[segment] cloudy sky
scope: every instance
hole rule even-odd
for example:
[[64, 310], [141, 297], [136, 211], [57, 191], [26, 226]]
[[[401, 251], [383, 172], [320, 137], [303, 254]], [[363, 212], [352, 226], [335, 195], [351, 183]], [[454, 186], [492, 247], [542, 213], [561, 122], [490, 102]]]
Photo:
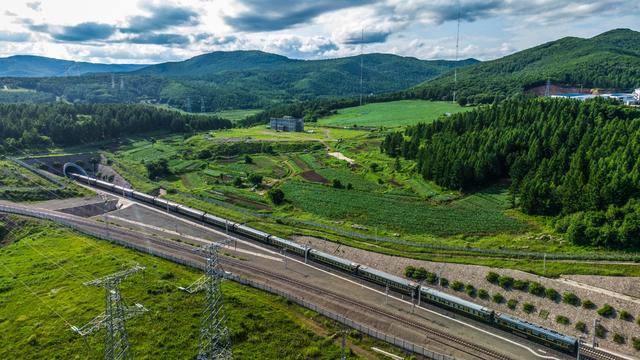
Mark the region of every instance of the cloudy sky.
[[256, 49], [304, 59], [326, 58], [358, 54], [362, 42], [365, 52], [383, 52], [428, 59], [455, 59], [455, 39], [458, 13], [461, 19], [460, 40], [460, 58], [474, 57], [483, 60], [491, 59], [565, 36], [590, 37], [613, 28], [629, 28], [640, 31], [640, 2], [612, 0], [419, 0], [123, 0], [3, 0], [0, 9], [0, 57], [18, 54], [33, 54], [72, 60], [113, 63], [148, 63], [180, 60], [210, 51]]

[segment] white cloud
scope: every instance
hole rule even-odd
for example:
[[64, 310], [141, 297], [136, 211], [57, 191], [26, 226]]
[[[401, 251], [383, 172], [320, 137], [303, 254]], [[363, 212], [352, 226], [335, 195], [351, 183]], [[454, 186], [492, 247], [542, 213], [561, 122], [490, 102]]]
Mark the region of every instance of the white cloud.
[[[114, 62], [149, 62], [184, 59], [205, 52], [220, 50], [258, 49], [300, 58], [316, 58], [342, 56], [358, 54], [362, 28], [365, 32], [365, 52], [389, 52], [426, 59], [455, 57], [455, 21], [458, 15], [457, 1], [447, 0], [328, 0], [291, 2], [282, 0], [273, 2], [253, 0], [60, 0], [35, 1], [3, 0], [4, 11], [0, 16], [0, 56], [28, 53], [68, 59]], [[460, 16], [462, 20], [460, 58], [470, 57], [490, 59], [564, 36], [593, 36], [614, 26], [627, 26], [637, 29], [640, 22], [640, 3], [618, 0], [460, 0]], [[261, 25], [252, 27], [247, 20], [258, 19]], [[93, 36], [87, 36], [86, 31], [93, 31]]]

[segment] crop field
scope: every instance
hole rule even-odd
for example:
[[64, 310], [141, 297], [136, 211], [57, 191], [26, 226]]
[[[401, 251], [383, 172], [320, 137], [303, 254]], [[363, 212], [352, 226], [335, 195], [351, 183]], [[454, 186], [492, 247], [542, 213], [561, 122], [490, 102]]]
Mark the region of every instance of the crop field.
[[221, 118], [229, 120], [236, 122], [244, 119], [250, 116], [260, 113], [263, 110], [259, 109], [239, 109], [235, 110], [226, 110], [213, 113], [212, 114]]
[[305, 211], [330, 219], [343, 219], [354, 223], [393, 230], [403, 233], [424, 233], [442, 236], [450, 236], [464, 233], [474, 235], [483, 234], [519, 232], [527, 230], [528, 226], [504, 214], [503, 211], [506, 204], [506, 197], [490, 196], [483, 194], [475, 195], [447, 205], [431, 205], [423, 201], [365, 191], [335, 189], [325, 186], [292, 181], [283, 185], [282, 189], [295, 206]]
[[[70, 325], [83, 325], [104, 310], [104, 289], [84, 286], [83, 282], [128, 268], [136, 263], [146, 266], [146, 270], [127, 279], [122, 285], [123, 296], [128, 303], [141, 303], [151, 311], [126, 322], [134, 356], [141, 359], [176, 358], [196, 358], [202, 293], [190, 295], [180, 291], [176, 287], [188, 285], [201, 275], [188, 268], [81, 235], [51, 224], [16, 218], [12, 219], [21, 225], [21, 229], [12, 232], [0, 240], [0, 334], [0, 359], [60, 359], [101, 358], [103, 349], [103, 332], [88, 336], [86, 345], [81, 337], [70, 330]], [[300, 358], [335, 359], [340, 356], [340, 344], [329, 337], [340, 329], [337, 325], [278, 297], [225, 281], [222, 286], [228, 325], [232, 339], [234, 359], [289, 359]], [[364, 338], [359, 344], [367, 343], [394, 351], [383, 344]], [[315, 324], [310, 328], [320, 328], [325, 334], [319, 334], [310, 330], [309, 324]], [[360, 358], [350, 353], [349, 359]], [[361, 340], [349, 339], [355, 343]]]
[[329, 116], [318, 120], [318, 125], [352, 127], [352, 126], [371, 127], [394, 127], [411, 125], [419, 123], [430, 123], [446, 113], [454, 113], [471, 110], [471, 107], [462, 107], [457, 104], [446, 102], [436, 102], [420, 100], [402, 100], [392, 102], [368, 104], [360, 106], [342, 109], [338, 110], [336, 115]]

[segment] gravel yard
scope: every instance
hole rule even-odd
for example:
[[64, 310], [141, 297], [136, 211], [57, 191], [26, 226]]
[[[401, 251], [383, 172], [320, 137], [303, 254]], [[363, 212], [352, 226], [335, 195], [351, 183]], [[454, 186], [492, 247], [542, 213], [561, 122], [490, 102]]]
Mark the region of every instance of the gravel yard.
[[[508, 308], [506, 303], [497, 304], [488, 299], [471, 298], [463, 292], [457, 292], [449, 288], [439, 288], [441, 290], [495, 309], [500, 312], [511, 314], [555, 330], [578, 337], [584, 335], [591, 341], [593, 334], [593, 322], [596, 318], [607, 330], [606, 339], [597, 339], [599, 346], [618, 352], [636, 356], [640, 354], [631, 347], [631, 337], [640, 337], [640, 326], [636, 322], [640, 314], [640, 279], [593, 276], [568, 276], [567, 278], [589, 286], [581, 286], [558, 279], [551, 279], [515, 270], [492, 268], [484, 266], [440, 263], [391, 256], [354, 248], [307, 236], [294, 237], [297, 242], [391, 273], [402, 276], [405, 268], [410, 265], [417, 267], [423, 267], [430, 272], [439, 273], [451, 283], [456, 280], [467, 284], [471, 284], [477, 289], [486, 289], [490, 295], [501, 293], [506, 300], [515, 299], [519, 302], [515, 311]], [[499, 286], [490, 283], [484, 278], [489, 271], [517, 279], [538, 282], [546, 288], [552, 288], [562, 294], [567, 291], [574, 293], [582, 300], [591, 300], [598, 308], [591, 310], [540, 297], [518, 290], [505, 290]], [[616, 309], [616, 318], [604, 318], [595, 312], [606, 302]], [[612, 341], [615, 332], [624, 335], [626, 339], [625, 345], [618, 345]], [[583, 321], [587, 326], [587, 333], [583, 334], [574, 329], [577, 321]], [[536, 308], [530, 315], [521, 310], [524, 302], [532, 303]], [[620, 310], [626, 310], [634, 317], [632, 321], [619, 320]], [[558, 324], [555, 319], [559, 315], [566, 316], [570, 322], [566, 325]], [[616, 296], [611, 296], [610, 292], [616, 292]]]

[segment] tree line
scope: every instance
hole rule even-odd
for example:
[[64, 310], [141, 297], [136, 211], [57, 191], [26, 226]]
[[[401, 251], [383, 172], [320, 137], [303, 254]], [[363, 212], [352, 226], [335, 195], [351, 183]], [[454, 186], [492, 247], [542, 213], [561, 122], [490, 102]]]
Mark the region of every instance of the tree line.
[[178, 132], [227, 128], [233, 127], [230, 121], [211, 116], [195, 116], [145, 105], [130, 105], [116, 104], [102, 105], [98, 104], [74, 105], [62, 103], [52, 104], [0, 104], [0, 150], [11, 152], [18, 148], [42, 148], [53, 145], [74, 145], [112, 139], [123, 136], [158, 130]]
[[567, 236], [573, 243], [614, 248], [640, 248], [640, 113], [640, 109], [625, 107], [611, 100], [598, 99], [584, 102], [562, 99], [532, 99], [518, 98], [483, 107], [429, 124], [420, 124], [406, 129], [404, 133], [397, 132], [388, 134], [381, 145], [381, 150], [391, 156], [415, 160], [417, 174], [444, 187], [468, 191], [509, 178], [513, 205], [520, 206], [525, 213], [554, 216], [557, 231], [567, 232]]

